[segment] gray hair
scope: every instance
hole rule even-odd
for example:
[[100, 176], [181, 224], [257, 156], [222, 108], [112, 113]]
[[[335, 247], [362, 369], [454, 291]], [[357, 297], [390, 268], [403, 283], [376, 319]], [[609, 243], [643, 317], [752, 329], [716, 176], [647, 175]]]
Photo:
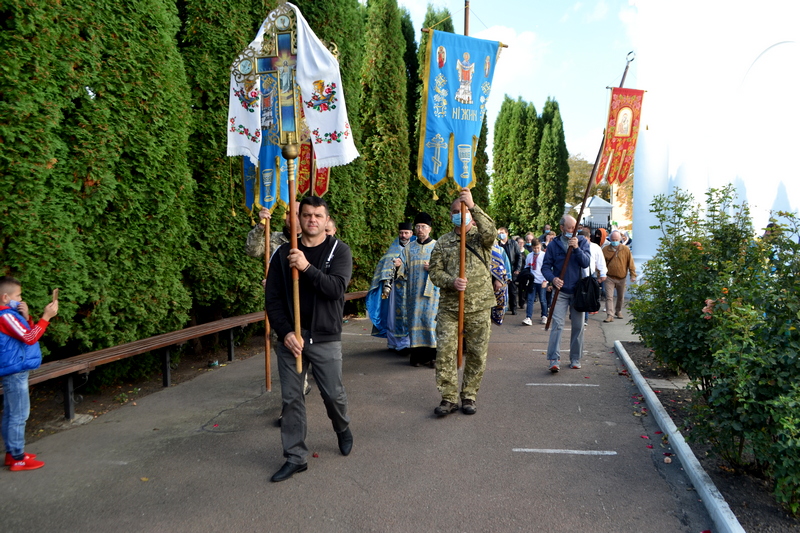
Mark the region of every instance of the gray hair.
[[615, 233], [617, 233], [620, 237], [621, 240], [622, 236], [622, 232], [621, 232], [618, 230], [612, 230], [610, 234], [609, 235], [609, 239]]

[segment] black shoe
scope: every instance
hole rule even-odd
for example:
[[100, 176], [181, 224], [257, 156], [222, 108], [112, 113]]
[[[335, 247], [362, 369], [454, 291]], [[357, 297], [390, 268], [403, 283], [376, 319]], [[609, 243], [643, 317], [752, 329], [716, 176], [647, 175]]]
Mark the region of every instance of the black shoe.
[[446, 400], [442, 400], [440, 404], [434, 411], [435, 414], [440, 417], [446, 416], [458, 410], [458, 404], [450, 402]]
[[517, 314], [515, 310], [512, 310], [508, 313], [511, 315], [515, 315]]
[[464, 414], [471, 415], [476, 413], [476, 408], [475, 401], [470, 399], [462, 399], [462, 411]]
[[307, 470], [307, 464], [297, 464], [291, 463], [287, 461], [272, 477], [271, 480], [273, 482], [278, 482], [286, 480], [292, 477], [296, 473], [303, 472]]
[[349, 455], [352, 449], [353, 445], [353, 436], [351, 431], [348, 426], [347, 430], [337, 434], [338, 443], [341, 454], [345, 456]]
[[276, 419], [276, 420], [274, 424], [276, 428], [277, 427], [280, 428], [282, 424], [282, 415]]

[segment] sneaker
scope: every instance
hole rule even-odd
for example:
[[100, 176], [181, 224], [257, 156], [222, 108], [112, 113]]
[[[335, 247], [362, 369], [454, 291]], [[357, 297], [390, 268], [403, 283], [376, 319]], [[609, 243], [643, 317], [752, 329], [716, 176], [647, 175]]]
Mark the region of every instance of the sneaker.
[[541, 321], [541, 323], [546, 325], [547, 321], [547, 316], [542, 316]]
[[442, 417], [446, 416], [458, 410], [458, 404], [450, 402], [446, 400], [442, 400], [439, 406], [435, 408], [434, 412], [437, 416]]
[[608, 323], [610, 323], [614, 321], [614, 318], [612, 316], [608, 316], [603, 322]]
[[523, 325], [531, 326], [532, 325], [532, 321], [530, 317], [526, 317], [522, 322]]
[[39, 469], [45, 465], [44, 462], [33, 459], [24, 459], [17, 461], [13, 461], [10, 466], [10, 471], [22, 471]]
[[576, 363], [571, 363], [569, 368], [574, 369], [581, 369], [581, 364], [578, 362], [574, 362]]
[[558, 363], [554, 361], [550, 363], [550, 365], [549, 369], [551, 373], [558, 373], [560, 369]]
[[471, 415], [476, 413], [476, 408], [475, 401], [470, 399], [462, 399], [462, 411], [464, 414]]
[[[14, 461], [13, 457], [10, 453], [6, 452], [4, 466], [11, 466], [11, 465]], [[35, 459], [36, 458], [36, 454], [29, 454], [25, 453], [24, 456], [23, 460]]]

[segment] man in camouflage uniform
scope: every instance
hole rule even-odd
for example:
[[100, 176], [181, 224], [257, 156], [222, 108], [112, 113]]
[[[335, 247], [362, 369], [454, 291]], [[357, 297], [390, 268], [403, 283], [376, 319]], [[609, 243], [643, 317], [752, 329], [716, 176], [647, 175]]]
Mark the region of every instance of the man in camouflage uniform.
[[[265, 230], [264, 226], [260, 221], [264, 220], [269, 221], [271, 218], [270, 210], [263, 208], [259, 212], [259, 222], [248, 232], [245, 248], [245, 252], [248, 256], [255, 257], [264, 257], [265, 251]], [[275, 250], [285, 243], [289, 242], [289, 221], [285, 213], [285, 224], [282, 232], [271, 232], [270, 241], [270, 257]], [[295, 213], [297, 210], [298, 202], [295, 202]]]
[[[492, 247], [497, 234], [494, 221], [474, 203], [470, 190], [465, 187], [451, 206], [451, 215], [454, 229], [440, 238], [432, 251], [429, 268], [430, 281], [441, 289], [436, 328], [437, 342], [436, 377], [437, 387], [442, 396], [441, 404], [434, 411], [437, 416], [445, 416], [457, 410], [459, 397], [457, 360], [458, 320], [458, 293], [463, 290], [465, 297], [464, 331], [466, 344], [463, 382], [460, 395], [463, 413], [472, 415], [477, 411], [475, 402], [485, 369], [491, 325], [490, 309], [496, 304], [490, 271]], [[468, 209], [467, 228], [465, 278], [459, 278], [461, 209], [462, 201]]]

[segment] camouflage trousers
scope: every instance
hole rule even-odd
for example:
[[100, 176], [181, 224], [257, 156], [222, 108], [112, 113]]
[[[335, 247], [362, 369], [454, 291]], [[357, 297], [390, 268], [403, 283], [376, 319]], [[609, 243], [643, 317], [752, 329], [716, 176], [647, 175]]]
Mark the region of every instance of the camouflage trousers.
[[[461, 399], [475, 400], [485, 371], [491, 327], [490, 308], [479, 312], [465, 313], [464, 329], [465, 333], [464, 366], [463, 381], [460, 395]], [[439, 309], [437, 317], [436, 333], [437, 338], [436, 375], [437, 387], [443, 399], [453, 403], [459, 403], [457, 357], [458, 331], [458, 312]]]

